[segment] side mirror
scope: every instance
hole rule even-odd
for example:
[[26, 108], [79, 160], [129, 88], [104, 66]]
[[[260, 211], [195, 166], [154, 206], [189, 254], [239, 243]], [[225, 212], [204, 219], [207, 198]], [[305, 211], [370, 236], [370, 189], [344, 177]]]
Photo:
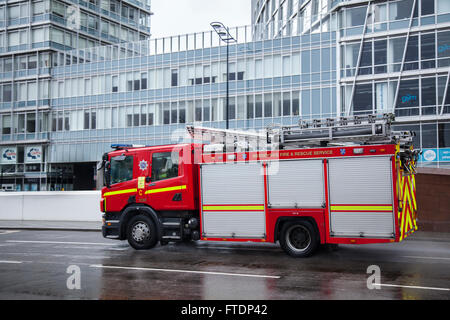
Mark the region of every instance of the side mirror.
[[112, 187], [111, 186], [111, 164], [109, 161], [105, 163], [105, 171], [104, 178], [105, 186], [108, 188]]

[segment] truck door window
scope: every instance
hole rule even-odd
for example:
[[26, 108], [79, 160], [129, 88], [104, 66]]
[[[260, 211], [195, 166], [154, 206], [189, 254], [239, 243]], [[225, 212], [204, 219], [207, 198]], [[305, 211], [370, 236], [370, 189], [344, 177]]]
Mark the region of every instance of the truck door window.
[[124, 182], [133, 180], [133, 156], [128, 156], [126, 157], [116, 157], [111, 159], [111, 185]]
[[174, 178], [179, 176], [179, 157], [178, 153], [166, 152], [164, 153], [154, 153], [152, 157], [152, 181], [159, 181]]

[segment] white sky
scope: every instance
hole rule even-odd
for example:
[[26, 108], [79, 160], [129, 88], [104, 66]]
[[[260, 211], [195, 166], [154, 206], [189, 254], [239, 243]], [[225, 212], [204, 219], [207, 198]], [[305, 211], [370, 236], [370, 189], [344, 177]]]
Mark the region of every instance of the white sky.
[[151, 9], [154, 14], [151, 18], [151, 31], [153, 39], [162, 37], [212, 30], [210, 23], [216, 21], [220, 21], [229, 27], [251, 25], [251, 0], [151, 0]]

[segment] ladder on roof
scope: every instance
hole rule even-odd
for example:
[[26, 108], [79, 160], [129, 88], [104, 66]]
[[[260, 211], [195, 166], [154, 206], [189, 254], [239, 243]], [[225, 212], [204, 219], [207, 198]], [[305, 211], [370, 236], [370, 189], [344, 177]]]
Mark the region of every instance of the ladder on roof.
[[278, 150], [290, 148], [305, 148], [335, 146], [384, 144], [394, 144], [399, 145], [400, 149], [399, 155], [404, 172], [414, 173], [421, 151], [412, 149], [412, 144], [415, 133], [410, 131], [393, 131], [392, 126], [395, 120], [395, 114], [384, 114], [382, 115], [372, 115], [345, 117], [338, 119], [332, 119], [305, 121], [299, 121], [298, 125], [286, 126], [274, 125], [258, 133], [254, 132], [219, 129], [191, 126], [187, 127], [188, 132], [194, 140], [209, 144], [204, 146], [203, 152], [208, 153], [236, 152]]
[[252, 132], [189, 126], [187, 129], [192, 138], [204, 142], [209, 142], [211, 151], [220, 152], [221, 147], [229, 151], [236, 147], [255, 146], [258, 151], [263, 147], [272, 150], [290, 148], [315, 147], [323, 147], [335, 145], [356, 145], [400, 143], [401, 147], [409, 148], [415, 135], [413, 132], [401, 131], [392, 131], [392, 125], [396, 117], [392, 114], [374, 115], [345, 117], [338, 119], [330, 119], [305, 121], [301, 120], [297, 125], [287, 126], [274, 125], [258, 133]]
[[283, 148], [292, 146], [295, 147], [307, 147], [337, 145], [346, 145], [351, 144], [358, 145], [399, 143], [405, 146], [410, 146], [415, 135], [413, 132], [407, 132], [393, 131], [392, 127], [395, 117], [392, 113], [382, 115], [372, 115], [345, 117], [338, 119], [315, 120], [309, 121], [300, 121], [298, 125], [290, 126], [274, 126], [268, 129], [269, 134], [272, 138], [272, 143], [277, 143]]

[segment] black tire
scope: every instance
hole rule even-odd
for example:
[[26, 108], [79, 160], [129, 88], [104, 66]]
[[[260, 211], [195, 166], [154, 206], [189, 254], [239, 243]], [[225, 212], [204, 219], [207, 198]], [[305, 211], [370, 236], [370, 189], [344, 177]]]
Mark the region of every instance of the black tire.
[[155, 247], [158, 241], [157, 230], [154, 221], [150, 218], [144, 215], [138, 215], [133, 217], [132, 217], [127, 226], [127, 239], [131, 247], [137, 250], [147, 250]]
[[280, 240], [280, 244], [283, 250], [288, 254], [293, 257], [298, 258], [303, 258], [311, 256], [318, 248], [319, 240], [318, 235], [315, 228], [310, 222], [305, 220], [290, 222], [284, 224], [281, 230]]

